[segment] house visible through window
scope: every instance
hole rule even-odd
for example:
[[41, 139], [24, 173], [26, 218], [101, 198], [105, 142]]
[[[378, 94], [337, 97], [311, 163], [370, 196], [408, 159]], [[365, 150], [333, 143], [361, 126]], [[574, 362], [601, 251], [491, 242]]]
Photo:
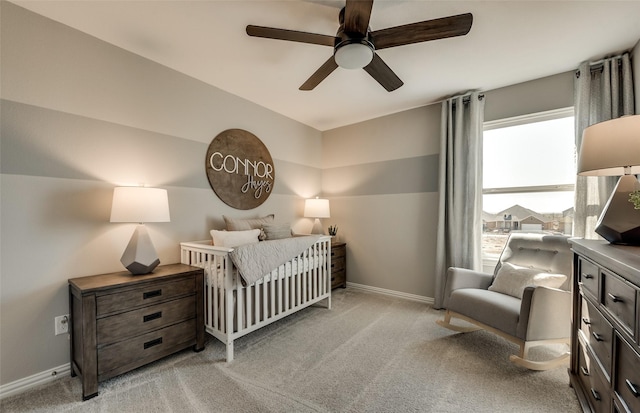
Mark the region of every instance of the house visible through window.
[[483, 237], [482, 241], [484, 270], [492, 272], [509, 234], [514, 231], [571, 234], [572, 228], [576, 164], [573, 108], [484, 123], [483, 139]]

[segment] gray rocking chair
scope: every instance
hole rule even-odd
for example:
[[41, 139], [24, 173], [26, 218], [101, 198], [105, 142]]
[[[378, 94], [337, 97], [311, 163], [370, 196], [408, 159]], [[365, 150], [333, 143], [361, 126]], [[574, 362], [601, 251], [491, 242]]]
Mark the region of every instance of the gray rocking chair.
[[[530, 347], [547, 344], [570, 342], [571, 320], [571, 298], [572, 254], [566, 236], [522, 233], [512, 233], [509, 238], [493, 274], [487, 274], [459, 268], [448, 268], [443, 306], [446, 310], [444, 320], [437, 320], [438, 325], [460, 332], [468, 332], [483, 329], [496, 334], [520, 346], [520, 354], [509, 356], [513, 363], [532, 370], [545, 370], [556, 367], [569, 360], [569, 352], [549, 361], [534, 361], [527, 358]], [[452, 318], [462, 319], [478, 327], [465, 327], [451, 323]]]

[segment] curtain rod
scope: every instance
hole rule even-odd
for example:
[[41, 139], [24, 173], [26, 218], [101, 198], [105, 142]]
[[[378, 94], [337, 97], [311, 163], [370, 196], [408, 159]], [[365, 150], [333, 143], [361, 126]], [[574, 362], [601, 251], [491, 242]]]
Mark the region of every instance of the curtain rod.
[[[456, 95], [458, 96], [455, 96], [431, 103], [429, 104], [438, 104], [447, 101], [451, 99], [455, 99], [461, 95]], [[469, 103], [472, 96], [468, 95], [463, 95], [463, 104]], [[482, 93], [478, 95], [478, 100], [483, 100], [486, 94]]]
[[[628, 51], [621, 54], [598, 60], [599, 61], [589, 62], [589, 68], [591, 73], [594, 73], [603, 71], [605, 62], [613, 60], [617, 62], [618, 66], [622, 65], [622, 57], [625, 55], [629, 55]], [[576, 78], [579, 78], [581, 74], [579, 69], [575, 71]]]

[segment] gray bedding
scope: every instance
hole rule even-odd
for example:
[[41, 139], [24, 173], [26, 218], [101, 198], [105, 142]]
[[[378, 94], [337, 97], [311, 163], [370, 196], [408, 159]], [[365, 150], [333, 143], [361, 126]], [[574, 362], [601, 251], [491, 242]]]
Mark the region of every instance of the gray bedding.
[[296, 236], [296, 237], [267, 241], [243, 245], [234, 248], [230, 255], [231, 259], [238, 270], [240, 274], [241, 281], [244, 286], [251, 285], [280, 266], [303, 252], [317, 242], [320, 236]]

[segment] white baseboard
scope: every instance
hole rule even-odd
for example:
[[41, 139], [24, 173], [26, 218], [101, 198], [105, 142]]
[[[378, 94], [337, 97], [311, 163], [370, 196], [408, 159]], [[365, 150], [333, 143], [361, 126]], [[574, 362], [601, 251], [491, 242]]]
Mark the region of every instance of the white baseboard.
[[70, 363], [62, 365], [30, 376], [0, 386], [0, 400], [13, 395], [21, 393], [29, 389], [54, 380], [70, 375]]
[[416, 301], [427, 304], [432, 305], [434, 304], [434, 298], [406, 293], [392, 290], [386, 289], [360, 284], [349, 282], [347, 282], [347, 286], [350, 288], [366, 291], [373, 292], [380, 294], [401, 298], [413, 301]]

